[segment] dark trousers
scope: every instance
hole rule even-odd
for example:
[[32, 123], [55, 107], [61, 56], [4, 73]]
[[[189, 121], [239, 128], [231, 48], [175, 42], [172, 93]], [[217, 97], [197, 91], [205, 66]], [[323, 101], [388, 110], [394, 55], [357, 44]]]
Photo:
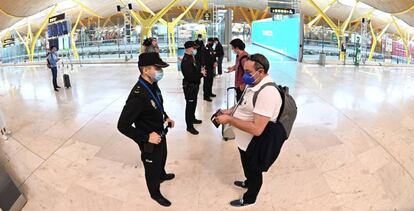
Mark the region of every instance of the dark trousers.
[[242, 96], [243, 92], [244, 91], [239, 88], [241, 87], [236, 87], [236, 98], [237, 102], [239, 102]]
[[[144, 165], [146, 183], [150, 194], [152, 198], [158, 198], [161, 196], [160, 187], [160, 183], [163, 178], [165, 178], [166, 174], [165, 168], [167, 155], [167, 147], [166, 140], [167, 139], [163, 138], [160, 144], [153, 146], [153, 152], [146, 152], [142, 147], [141, 152], [141, 159]], [[150, 143], [145, 143], [148, 144]]]
[[185, 119], [187, 127], [188, 128], [193, 128], [193, 124], [195, 119], [195, 114], [197, 103], [197, 98], [199, 90], [199, 84], [195, 84], [187, 83], [183, 82], [183, 89], [186, 101], [185, 115]]
[[245, 184], [246, 184], [248, 188], [247, 192], [243, 195], [243, 201], [246, 203], [255, 203], [263, 182], [263, 178], [262, 173], [260, 170], [255, 170], [258, 169], [250, 165], [249, 160], [247, 157], [246, 152], [240, 149], [239, 150], [242, 164], [244, 172], [244, 174], [246, 178]]
[[214, 79], [214, 75], [211, 73], [210, 73], [202, 80], [204, 80], [203, 87], [203, 92], [204, 98], [209, 98], [213, 94], [212, 91], [213, 83]]
[[222, 69], [222, 65], [224, 56], [220, 56], [220, 58], [219, 56], [217, 61], [218, 65], [218, 75], [222, 75], [222, 71], [223, 73]]
[[52, 77], [52, 79], [53, 85], [55, 89], [58, 87], [57, 82], [57, 67], [52, 67], [51, 70], [53, 79]]

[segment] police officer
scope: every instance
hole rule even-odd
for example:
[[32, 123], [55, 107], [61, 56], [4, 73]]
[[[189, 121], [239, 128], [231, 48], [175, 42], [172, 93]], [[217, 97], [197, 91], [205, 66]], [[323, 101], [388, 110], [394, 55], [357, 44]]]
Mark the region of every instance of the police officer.
[[196, 65], [199, 72], [201, 72], [204, 68], [205, 70], [205, 54], [206, 50], [202, 35], [203, 34], [198, 34], [197, 40], [194, 41], [197, 46], [196, 51], [197, 49], [195, 56]]
[[170, 206], [171, 202], [162, 195], [160, 191], [160, 184], [164, 181], [173, 179], [175, 175], [166, 173], [165, 168], [167, 153], [167, 148], [164, 125], [167, 124], [171, 127], [174, 127], [174, 121], [170, 119], [164, 110], [163, 99], [159, 88], [157, 82], [161, 80], [163, 76], [163, 72], [162, 68], [168, 67], [168, 64], [162, 61], [158, 53], [155, 52], [151, 53], [142, 53], [139, 57], [138, 65], [141, 75], [138, 81], [132, 89], [121, 114], [118, 124], [118, 130], [123, 134], [130, 138], [137, 143], [141, 151], [141, 159], [144, 165], [145, 171], [145, 177], [147, 185], [151, 198], [158, 202], [161, 206]]
[[195, 61], [194, 55], [198, 47], [194, 41], [187, 41], [184, 45], [185, 49], [185, 53], [181, 65], [181, 71], [184, 77], [182, 84], [183, 84], [183, 89], [186, 101], [185, 118], [188, 132], [194, 135], [198, 135], [200, 133], [194, 128], [193, 124], [201, 124], [203, 121], [195, 119], [195, 112], [197, 104], [197, 99], [201, 77], [207, 75], [205, 70], [200, 71], [197, 67]]
[[208, 38], [208, 42], [206, 46], [206, 49], [204, 57], [205, 59], [205, 68], [207, 73], [205, 77], [204, 78], [203, 88], [204, 100], [211, 102], [211, 97], [216, 97], [216, 95], [212, 93], [212, 89], [214, 78], [214, 70], [217, 65], [216, 60], [216, 56], [215, 56], [213, 47], [214, 43], [214, 39], [212, 38]]

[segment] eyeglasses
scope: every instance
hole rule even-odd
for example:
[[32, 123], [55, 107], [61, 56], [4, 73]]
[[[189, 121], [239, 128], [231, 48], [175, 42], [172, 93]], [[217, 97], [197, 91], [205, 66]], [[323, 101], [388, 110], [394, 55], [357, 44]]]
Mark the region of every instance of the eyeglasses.
[[260, 68], [264, 69], [265, 66], [257, 59], [254, 57], [254, 53], [253, 55], [249, 55], [248, 58], [248, 60], [253, 61], [257, 63], [262, 67]]

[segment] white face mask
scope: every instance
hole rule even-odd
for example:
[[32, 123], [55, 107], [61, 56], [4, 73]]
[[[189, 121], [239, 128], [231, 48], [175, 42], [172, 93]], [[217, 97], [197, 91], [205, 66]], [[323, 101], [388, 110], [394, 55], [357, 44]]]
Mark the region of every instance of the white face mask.
[[202, 41], [202, 38], [198, 38], [198, 41]]

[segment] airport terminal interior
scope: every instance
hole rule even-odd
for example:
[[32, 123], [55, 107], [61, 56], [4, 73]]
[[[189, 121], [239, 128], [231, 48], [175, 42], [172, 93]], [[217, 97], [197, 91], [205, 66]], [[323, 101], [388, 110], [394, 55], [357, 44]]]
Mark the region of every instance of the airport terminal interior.
[[[0, 210], [53, 211], [79, 210], [102, 211], [198, 210], [317, 211], [414, 211], [414, 67], [411, 63], [414, 56], [414, 2], [410, 0], [385, 1], [381, 0], [205, 0], [0, 0]], [[233, 182], [246, 179], [239, 149], [240, 138], [234, 125], [235, 136], [228, 139], [221, 126], [217, 128], [211, 121], [212, 115], [219, 109], [236, 106], [234, 87], [238, 72], [227, 72], [228, 68], [238, 64], [238, 46], [233, 40], [241, 41], [249, 55], [262, 54], [269, 62], [268, 74], [276, 84], [287, 87], [297, 106], [297, 114], [288, 138], [284, 141], [277, 159], [263, 175], [263, 184], [254, 203], [248, 203], [244, 194], [252, 185], [245, 188], [238, 187]], [[175, 178], [160, 183], [160, 192], [172, 204], [167, 207], [150, 195], [147, 185], [148, 160], [142, 161], [142, 147], [119, 131], [118, 123], [129, 96], [140, 91], [132, 89], [146, 72], [140, 73], [144, 55], [157, 55], [170, 66], [163, 69], [163, 78], [157, 82], [163, 98], [163, 109], [176, 124], [166, 134], [167, 149], [166, 172], [175, 174]], [[185, 53], [190, 48], [198, 48], [195, 62], [205, 47], [195, 43], [207, 44], [212, 38], [218, 38], [223, 47], [222, 75], [214, 65], [212, 91], [217, 97], [206, 99], [203, 88], [206, 75], [199, 86], [195, 117], [203, 122], [194, 126], [199, 135], [190, 133], [186, 124], [186, 99], [183, 89]], [[57, 89], [52, 82], [54, 63], [52, 49], [57, 49]], [[261, 61], [248, 57], [249, 61], [266, 68]], [[144, 53], [155, 44], [155, 54]], [[217, 43], [211, 47], [211, 52], [218, 52]], [[262, 73], [256, 72], [252, 77], [257, 79]], [[235, 207], [233, 200], [241, 203]], [[283, 100], [286, 109], [286, 96]]]

